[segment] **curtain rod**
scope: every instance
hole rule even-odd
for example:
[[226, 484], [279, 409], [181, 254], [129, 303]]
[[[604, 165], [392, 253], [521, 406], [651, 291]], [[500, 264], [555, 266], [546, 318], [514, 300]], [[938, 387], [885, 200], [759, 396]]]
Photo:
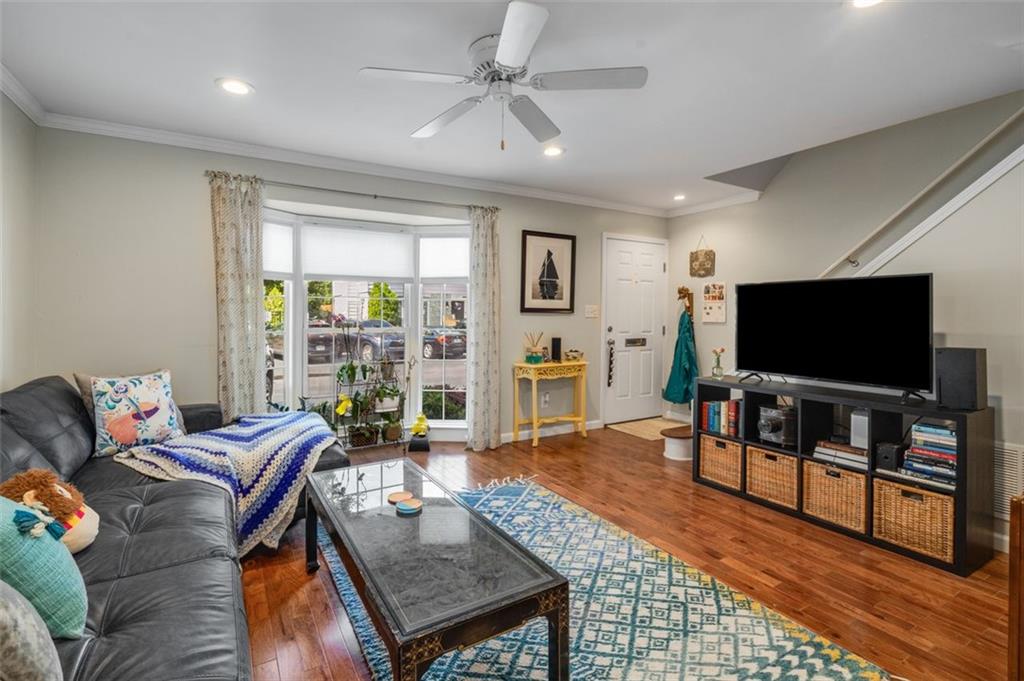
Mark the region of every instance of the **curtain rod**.
[[344, 194], [379, 200], [391, 200], [432, 205], [468, 210], [470, 205], [423, 199], [414, 199], [403, 197], [377, 194], [347, 190], [270, 180], [264, 180], [264, 184], [282, 187], [322, 191]]

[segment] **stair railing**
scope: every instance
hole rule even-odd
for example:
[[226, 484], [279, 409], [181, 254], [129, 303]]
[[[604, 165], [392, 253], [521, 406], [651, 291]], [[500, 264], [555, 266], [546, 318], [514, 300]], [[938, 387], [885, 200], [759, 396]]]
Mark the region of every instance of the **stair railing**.
[[1021, 118], [1024, 114], [1024, 106], [1023, 106], [983, 138], [942, 173], [934, 179], [854, 246], [847, 251], [820, 274], [818, 278], [824, 278], [847, 263], [855, 268], [860, 266], [860, 262], [854, 256], [868, 245], [874, 241], [934, 189], [958, 170], [994, 139]]

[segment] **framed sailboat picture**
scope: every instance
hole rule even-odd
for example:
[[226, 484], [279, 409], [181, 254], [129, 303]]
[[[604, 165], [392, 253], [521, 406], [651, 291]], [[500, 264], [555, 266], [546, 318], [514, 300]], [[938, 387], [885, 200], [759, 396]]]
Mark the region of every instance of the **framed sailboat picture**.
[[522, 235], [521, 299], [520, 313], [574, 313], [576, 236], [523, 230]]

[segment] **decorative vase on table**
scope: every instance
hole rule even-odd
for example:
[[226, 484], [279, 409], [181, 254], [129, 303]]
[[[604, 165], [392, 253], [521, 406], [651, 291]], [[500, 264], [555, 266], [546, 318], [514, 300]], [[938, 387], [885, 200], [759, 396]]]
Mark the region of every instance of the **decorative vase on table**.
[[725, 347], [712, 349], [712, 353], [714, 357], [714, 364], [711, 370], [711, 377], [720, 381], [724, 376], [724, 370], [721, 364], [721, 358], [725, 351]]
[[536, 347], [527, 347], [525, 354], [525, 362], [532, 364], [540, 364], [544, 362], [543, 352], [543, 348], [534, 346]]

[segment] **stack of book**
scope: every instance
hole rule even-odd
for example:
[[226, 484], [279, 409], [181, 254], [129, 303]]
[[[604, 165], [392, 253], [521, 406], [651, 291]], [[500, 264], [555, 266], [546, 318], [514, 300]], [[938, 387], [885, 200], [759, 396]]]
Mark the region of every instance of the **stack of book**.
[[847, 466], [866, 471], [868, 467], [868, 458], [866, 450], [846, 444], [834, 442], [827, 440], [819, 440], [814, 451], [813, 458], [828, 462]]
[[951, 425], [914, 424], [911, 431], [911, 445], [904, 455], [900, 473], [911, 477], [947, 485], [955, 485], [957, 470], [957, 447], [956, 432]]
[[701, 417], [702, 431], [716, 433], [733, 437], [739, 437], [740, 404], [743, 400], [727, 400], [729, 401], [703, 402], [701, 406], [702, 412]]

